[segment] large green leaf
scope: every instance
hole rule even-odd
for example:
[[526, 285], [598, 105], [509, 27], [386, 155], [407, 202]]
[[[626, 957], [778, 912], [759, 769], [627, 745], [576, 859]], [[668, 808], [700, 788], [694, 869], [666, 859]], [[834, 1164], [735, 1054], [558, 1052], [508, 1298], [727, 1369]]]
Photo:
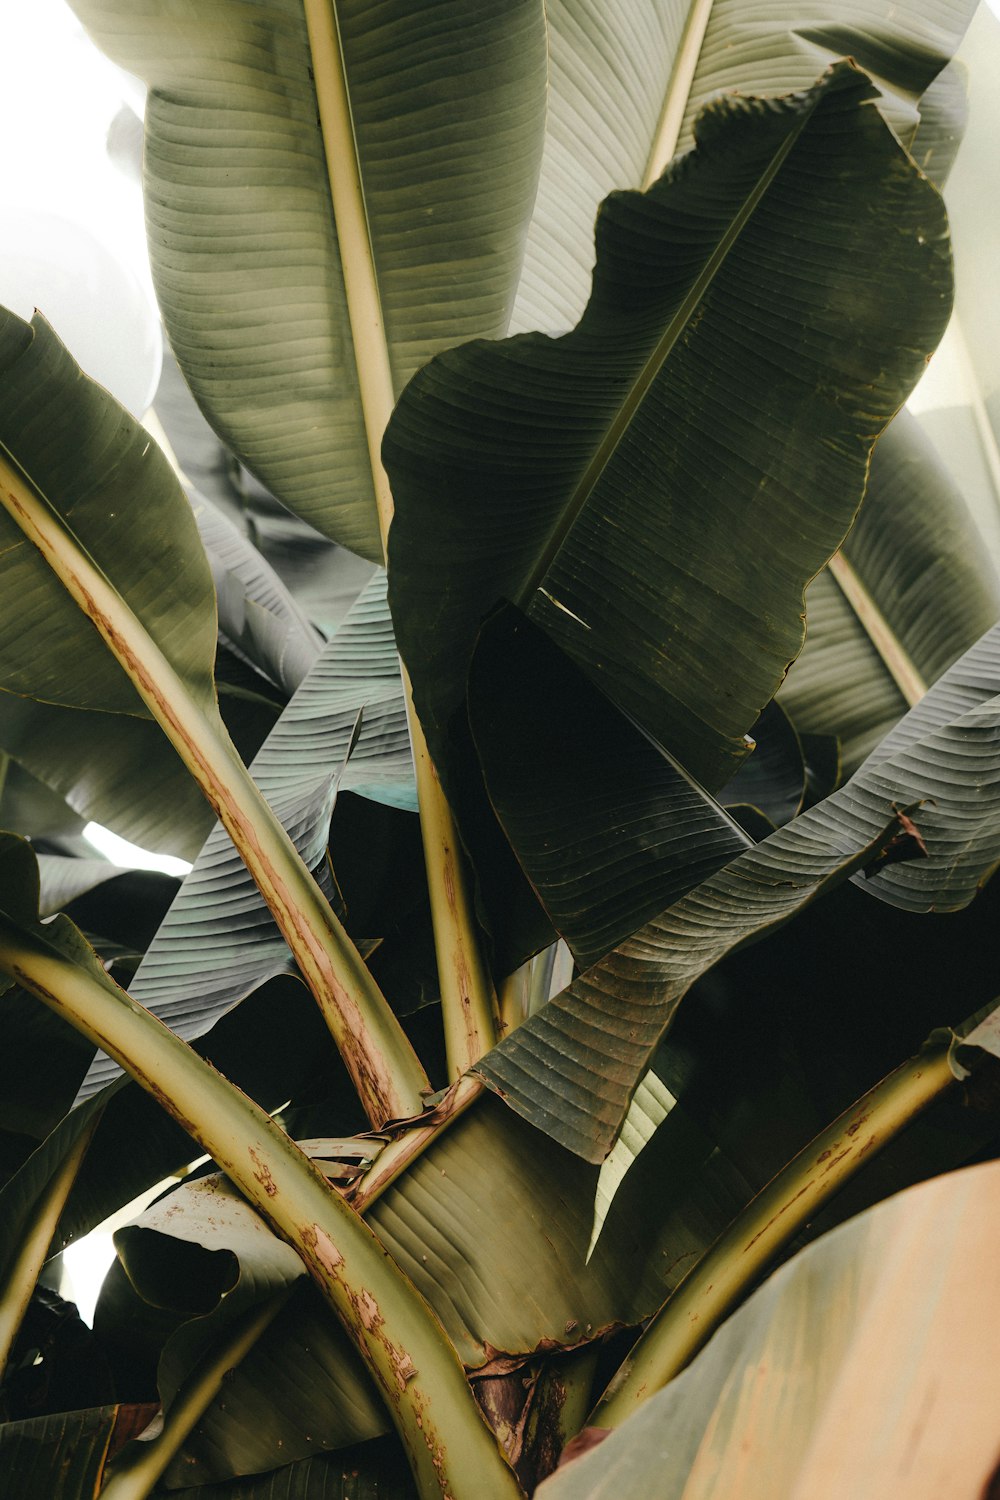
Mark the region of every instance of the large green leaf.
[[845, 770], [849, 775], [888, 732], [909, 706], [904, 690], [914, 697], [934, 680], [1000, 616], [1000, 583], [962, 498], [912, 415], [900, 413], [876, 446], [865, 504], [840, 553], [849, 570], [850, 600], [832, 570], [821, 573], [807, 592], [808, 625], [805, 648], [781, 688], [780, 700], [800, 730], [839, 736]]
[[[310, 870], [324, 862], [331, 811], [339, 787], [396, 806], [413, 807], [412, 768], [400, 676], [385, 599], [385, 575], [379, 571], [311, 669], [251, 765], [251, 774], [286, 826]], [[242, 998], [274, 976], [294, 971], [287, 945], [221, 824], [214, 826], [129, 987], [131, 994], [188, 1040], [201, 1035]], [[85, 1096], [106, 1084], [119, 1070], [99, 1053], [84, 1086]]]
[[1000, 1220], [1000, 1166], [993, 1162], [920, 1185], [839, 1228], [777, 1272], [719, 1332], [695, 1362], [592, 1452], [568, 1464], [540, 1487], [539, 1500], [616, 1500], [620, 1496], [656, 1495], [659, 1500], [763, 1500], [792, 1495], [878, 1500], [890, 1494], [917, 1500], [988, 1494], [996, 1469], [992, 1373], [1000, 1353], [1000, 1296], [995, 1267], [995, 1242]]
[[872, 86], [846, 63], [805, 95], [774, 104], [724, 101], [702, 115], [700, 148], [645, 194], [609, 198], [599, 220], [595, 290], [578, 329], [557, 341], [532, 335], [448, 351], [416, 375], [397, 407], [382, 447], [398, 507], [390, 541], [390, 595], [397, 634], [434, 756], [444, 762], [450, 726], [462, 717], [467, 667], [482, 616], [501, 597], [511, 598], [710, 791], [728, 780], [745, 752], [744, 736], [802, 644], [803, 587], [841, 541], [863, 494], [869, 447], [912, 384], [946, 321], [951, 286], [943, 207], [868, 104]]
[[729, 864], [645, 926], [528, 1021], [478, 1065], [481, 1075], [520, 1113], [589, 1160], [602, 1160], [614, 1142], [632, 1093], [689, 985], [728, 953], [789, 918], [829, 887], [868, 865], [899, 805], [909, 805], [926, 847], [926, 857], [893, 864], [866, 878], [866, 887], [885, 900], [917, 910], [960, 907], [971, 900], [1000, 855], [1000, 630], [995, 627], [941, 679], [846, 786]]
[[557, 930], [568, 942], [580, 967], [591, 965], [650, 918], [748, 846], [750, 840], [696, 782], [623, 716], [543, 632], [510, 608], [487, 623], [472, 663], [469, 692], [470, 719], [489, 793], [504, 830]]
[[696, 113], [717, 93], [778, 94], [804, 88], [836, 57], [850, 56], [879, 84], [883, 109], [909, 145], [916, 120], [915, 102], [931, 86], [921, 103], [917, 163], [938, 182], [960, 128], [961, 106], [953, 80], [934, 79], [954, 51], [976, 5], [920, 0], [902, 12], [888, 0], [828, 0], [812, 11], [796, 0], [773, 0], [749, 8], [745, 0], [613, 0], [551, 0], [546, 8], [549, 38], [549, 106], [542, 169], [510, 331], [564, 332], [576, 323], [587, 300], [594, 257], [593, 226], [598, 204], [612, 189], [642, 186], [647, 172], [655, 179], [674, 152], [674, 143], [691, 144]]
[[[157, 445], [106, 391], [86, 378], [40, 314], [30, 324], [0, 309], [0, 444], [44, 496], [48, 505], [103, 572], [194, 697], [202, 704], [214, 704], [215, 604], [210, 574], [191, 511], [167, 462]], [[6, 691], [77, 708], [150, 716], [129, 679], [92, 627], [82, 624], [78, 605], [5, 509], [0, 516], [0, 553], [3, 563], [3, 596], [11, 616], [0, 646], [0, 686]]]
[[[73, 709], [3, 693], [0, 697], [0, 744], [27, 773], [62, 799], [83, 822], [95, 821], [144, 848], [193, 861], [213, 823], [212, 811], [157, 724], [134, 716]], [[37, 838], [38, 826], [24, 830]]]
[[[103, 1338], [134, 1342], [151, 1306], [171, 1316], [176, 1324], [159, 1356], [158, 1389], [167, 1417], [188, 1377], [248, 1312], [296, 1286], [305, 1273], [296, 1252], [277, 1238], [223, 1178], [213, 1176], [182, 1185], [116, 1234], [116, 1245], [126, 1276], [112, 1279], [103, 1291], [95, 1322]], [[303, 1284], [227, 1380], [224, 1388], [202, 1414], [165, 1477], [169, 1486], [200, 1484], [276, 1468], [312, 1454], [376, 1436], [391, 1426], [362, 1364], [341, 1329], [330, 1318], [315, 1290]]]
[[[227, 443], [285, 504], [343, 543], [379, 561], [381, 552], [344, 282], [359, 254], [366, 255], [335, 222], [317, 113], [323, 90], [335, 84], [312, 54], [301, 0], [272, 0], [251, 6], [228, 0], [206, 7], [197, 0], [74, 0], [75, 11], [114, 60], [147, 80], [145, 191], [154, 278], [173, 347], [199, 402]], [[336, 8], [363, 192], [396, 389], [434, 352], [461, 339], [505, 332], [537, 179], [545, 112], [545, 31], [541, 0], [490, 0], [471, 9], [459, 0], [402, 0], [374, 9], [362, 0], [340, 0]]]
[[[0, 444], [45, 496], [46, 503], [74, 540], [112, 581], [123, 609], [134, 615], [198, 703], [214, 713], [215, 603], [211, 578], [190, 509], [160, 449], [106, 391], [87, 379], [40, 316], [30, 325], [4, 310], [0, 315]], [[5, 617], [0, 663], [0, 745], [33, 775], [62, 795], [80, 814], [106, 822], [137, 840], [185, 853], [193, 852], [209, 827], [198, 794], [124, 672], [35, 547], [4, 508], [0, 515], [0, 549]]]

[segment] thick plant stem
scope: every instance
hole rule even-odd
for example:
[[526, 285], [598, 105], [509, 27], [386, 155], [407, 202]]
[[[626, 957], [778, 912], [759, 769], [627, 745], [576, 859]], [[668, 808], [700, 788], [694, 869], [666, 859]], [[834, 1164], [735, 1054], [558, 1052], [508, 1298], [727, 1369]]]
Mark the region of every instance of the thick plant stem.
[[96, 1116], [89, 1126], [84, 1129], [54, 1174], [19, 1245], [16, 1257], [5, 1277], [0, 1302], [0, 1379], [4, 1373], [18, 1332], [30, 1302], [66, 1202], [99, 1121]]
[[274, 1230], [295, 1248], [374, 1376], [410, 1459], [420, 1500], [518, 1500], [520, 1490], [481, 1415], [459, 1359], [434, 1313], [384, 1250], [372, 1231], [274, 1121], [160, 1022], [116, 986], [68, 920], [25, 929], [0, 912], [0, 971], [6, 972], [109, 1053], [201, 1145]]
[[[317, 100], [358, 377], [358, 385], [382, 543], [385, 550], [393, 512], [392, 494], [381, 459], [381, 442], [397, 397], [387, 342], [335, 0], [304, 0]], [[450, 1081], [456, 1079], [496, 1043], [497, 1019], [492, 988], [482, 956], [461, 849], [454, 820], [427, 750], [404, 670], [404, 691], [415, 767], [422, 836], [438, 964]]]
[[181, 1389], [166, 1415], [163, 1428], [154, 1439], [131, 1444], [115, 1464], [101, 1490], [101, 1500], [145, 1500], [221, 1388], [227, 1376], [245, 1358], [287, 1301], [288, 1292], [284, 1291], [240, 1319], [225, 1341], [203, 1359]]
[[362, 959], [233, 747], [214, 700], [197, 700], [107, 578], [24, 474], [0, 455], [0, 500], [105, 640], [221, 820], [259, 888], [325, 1018], [374, 1126], [421, 1113], [427, 1077], [403, 1030]]
[[949, 1058], [950, 1037], [903, 1064], [824, 1130], [762, 1190], [687, 1276], [657, 1314], [619, 1370], [590, 1418], [590, 1425], [603, 1428], [616, 1427], [641, 1404], [685, 1368], [777, 1256], [819, 1210], [869, 1160], [956, 1081]]

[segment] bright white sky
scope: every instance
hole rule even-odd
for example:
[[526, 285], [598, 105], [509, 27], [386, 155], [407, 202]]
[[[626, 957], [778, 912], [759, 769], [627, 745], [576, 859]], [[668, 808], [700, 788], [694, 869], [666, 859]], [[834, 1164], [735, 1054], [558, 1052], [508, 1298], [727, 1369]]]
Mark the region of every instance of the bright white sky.
[[106, 150], [107, 129], [124, 102], [142, 114], [144, 86], [109, 63], [94, 47], [64, 0], [0, 0], [0, 35], [5, 61], [4, 89], [0, 92], [0, 192], [4, 206], [4, 234], [0, 258], [0, 300], [26, 318], [38, 304], [84, 367], [140, 416], [148, 404], [158, 378], [161, 343], [146, 254], [139, 184], [113, 164]]

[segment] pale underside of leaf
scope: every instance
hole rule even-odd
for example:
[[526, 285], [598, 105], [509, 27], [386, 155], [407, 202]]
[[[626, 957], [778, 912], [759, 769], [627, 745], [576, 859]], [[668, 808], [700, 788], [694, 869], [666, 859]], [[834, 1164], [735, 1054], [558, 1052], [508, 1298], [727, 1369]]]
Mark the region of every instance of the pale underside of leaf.
[[722, 1329], [695, 1362], [592, 1453], [567, 1466], [540, 1487], [538, 1500], [613, 1500], [624, 1494], [655, 1494], [663, 1500], [771, 1500], [777, 1494], [795, 1500], [878, 1500], [890, 1494], [917, 1500], [986, 1494], [995, 1475], [992, 1371], [1000, 1354], [1000, 1293], [993, 1249], [1000, 1222], [1000, 1169], [991, 1162], [910, 1189], [829, 1234], [778, 1271]]

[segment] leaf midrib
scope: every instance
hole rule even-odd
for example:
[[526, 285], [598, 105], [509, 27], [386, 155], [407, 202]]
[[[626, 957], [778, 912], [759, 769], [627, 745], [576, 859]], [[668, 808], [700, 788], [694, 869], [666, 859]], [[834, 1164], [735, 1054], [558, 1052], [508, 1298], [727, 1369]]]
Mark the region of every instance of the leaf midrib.
[[824, 92], [817, 94], [807, 109], [802, 110], [794, 127], [776, 151], [753, 189], [748, 195], [634, 381], [583, 474], [568, 499], [533, 569], [515, 601], [524, 611], [547, 575], [578, 519], [586, 507], [657, 377], [733, 249], [746, 229], [809, 121], [825, 96]]

